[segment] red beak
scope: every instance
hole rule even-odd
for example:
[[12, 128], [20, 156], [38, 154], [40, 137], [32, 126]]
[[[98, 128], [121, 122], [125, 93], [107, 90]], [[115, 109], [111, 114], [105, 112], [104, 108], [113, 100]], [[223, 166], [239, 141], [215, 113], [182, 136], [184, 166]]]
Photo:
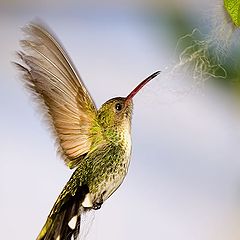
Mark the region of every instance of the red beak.
[[134, 88], [126, 98], [126, 101], [128, 101], [132, 99], [138, 92], [141, 88], [154, 78], [158, 75], [159, 75], [161, 71], [158, 71], [154, 73], [141, 82], [138, 86]]

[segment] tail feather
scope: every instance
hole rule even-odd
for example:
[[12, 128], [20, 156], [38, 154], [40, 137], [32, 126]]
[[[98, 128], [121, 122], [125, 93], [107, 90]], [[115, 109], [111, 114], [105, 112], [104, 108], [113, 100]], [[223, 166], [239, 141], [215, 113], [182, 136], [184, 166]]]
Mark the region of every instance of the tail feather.
[[46, 222], [38, 236], [36, 240], [72, 240], [72, 239], [76, 240], [78, 236], [80, 231], [81, 215], [86, 209], [82, 207], [82, 203], [85, 197], [88, 192], [88, 188], [85, 186], [80, 186], [76, 191], [73, 196], [70, 191], [66, 194], [64, 190], [60, 195], [53, 207], [48, 217]]

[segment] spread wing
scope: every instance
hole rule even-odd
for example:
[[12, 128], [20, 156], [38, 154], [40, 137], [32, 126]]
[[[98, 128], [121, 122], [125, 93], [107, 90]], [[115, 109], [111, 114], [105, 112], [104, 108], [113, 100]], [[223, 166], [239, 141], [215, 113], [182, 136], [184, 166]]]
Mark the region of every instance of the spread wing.
[[63, 157], [65, 162], [70, 168], [74, 167], [77, 163], [89, 150], [91, 143], [90, 128], [96, 116], [97, 111], [94, 103], [73, 65], [69, 57], [60, 44], [47, 28], [40, 24], [31, 23], [23, 30], [26, 34], [26, 38], [20, 41], [23, 51], [17, 53], [22, 64], [15, 63], [19, 69], [23, 72], [23, 78], [26, 85], [36, 97], [39, 101], [49, 119], [56, 137], [59, 144], [59, 150]]

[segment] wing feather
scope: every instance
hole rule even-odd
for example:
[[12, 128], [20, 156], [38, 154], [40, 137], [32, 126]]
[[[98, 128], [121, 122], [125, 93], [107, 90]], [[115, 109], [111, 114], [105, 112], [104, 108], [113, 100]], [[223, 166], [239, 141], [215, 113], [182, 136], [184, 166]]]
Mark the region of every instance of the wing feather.
[[44, 26], [38, 23], [32, 23], [23, 29], [26, 34], [26, 38], [20, 41], [23, 51], [18, 53], [18, 57], [21, 63], [16, 63], [17, 67], [23, 72], [23, 78], [26, 85], [37, 98], [41, 104], [49, 120], [59, 144], [59, 150], [63, 157], [66, 164], [70, 167], [75, 167], [77, 162], [76, 160], [89, 151], [92, 141], [90, 131], [92, 125], [96, 118], [96, 108], [94, 103], [66, 52], [50, 31]]

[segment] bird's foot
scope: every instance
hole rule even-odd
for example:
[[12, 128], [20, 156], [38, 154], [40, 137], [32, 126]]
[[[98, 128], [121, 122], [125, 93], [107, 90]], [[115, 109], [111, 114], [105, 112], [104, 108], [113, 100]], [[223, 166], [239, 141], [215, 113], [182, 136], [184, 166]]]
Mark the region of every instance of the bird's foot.
[[103, 200], [99, 200], [101, 201], [97, 201], [94, 203], [92, 208], [95, 210], [96, 210], [100, 209], [103, 203]]

